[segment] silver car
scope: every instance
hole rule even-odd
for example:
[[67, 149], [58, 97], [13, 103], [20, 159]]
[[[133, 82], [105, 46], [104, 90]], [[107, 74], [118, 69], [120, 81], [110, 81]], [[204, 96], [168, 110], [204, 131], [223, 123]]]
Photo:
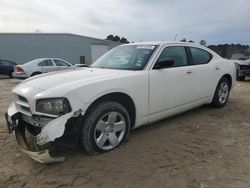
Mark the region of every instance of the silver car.
[[71, 69], [75, 67], [75, 66], [68, 62], [64, 60], [57, 58], [42, 58], [38, 59], [35, 59], [24, 64], [15, 66], [12, 76], [16, 78], [26, 78], [41, 74], [50, 72], [54, 71], [58, 71], [67, 69]]

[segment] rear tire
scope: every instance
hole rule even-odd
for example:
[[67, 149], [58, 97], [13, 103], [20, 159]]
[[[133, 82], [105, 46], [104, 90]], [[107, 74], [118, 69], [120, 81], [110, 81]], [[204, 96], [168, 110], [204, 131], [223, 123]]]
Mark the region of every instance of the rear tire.
[[230, 85], [228, 79], [226, 77], [222, 77], [219, 82], [216, 88], [216, 90], [213, 97], [213, 102], [212, 100], [211, 106], [218, 108], [225, 106], [228, 100], [230, 91]]
[[130, 118], [128, 113], [125, 107], [120, 104], [116, 102], [110, 101], [106, 101], [98, 104], [94, 107], [89, 112], [84, 119], [81, 132], [81, 143], [86, 152], [91, 155], [108, 152], [118, 147], [127, 140], [130, 132]]

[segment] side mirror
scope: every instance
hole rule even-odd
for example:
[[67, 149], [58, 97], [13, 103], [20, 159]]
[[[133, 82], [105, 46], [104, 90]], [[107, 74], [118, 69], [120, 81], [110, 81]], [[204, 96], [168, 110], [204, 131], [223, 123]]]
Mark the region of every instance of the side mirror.
[[161, 69], [173, 66], [174, 64], [174, 60], [170, 58], [161, 58], [163, 59], [159, 59], [155, 65], [155, 67], [153, 68], [157, 69]]

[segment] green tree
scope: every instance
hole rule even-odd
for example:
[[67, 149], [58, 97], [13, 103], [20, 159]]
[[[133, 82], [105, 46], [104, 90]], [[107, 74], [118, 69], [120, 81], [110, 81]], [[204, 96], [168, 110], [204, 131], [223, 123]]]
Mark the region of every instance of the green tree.
[[118, 42], [123, 43], [129, 43], [129, 41], [125, 38], [123, 37], [121, 38], [118, 36], [117, 35], [115, 36], [111, 34], [107, 36], [106, 39], [107, 40]]
[[106, 40], [110, 40], [113, 41], [114, 36], [112, 35], [108, 35], [106, 39]]
[[120, 41], [122, 43], [129, 43], [126, 38], [122, 37]]
[[116, 35], [113, 39], [114, 41], [119, 42], [120, 42], [120, 37]]
[[207, 47], [214, 51], [220, 55], [225, 58], [231, 58], [233, 54], [238, 53], [244, 54], [245, 56], [249, 56], [250, 54], [249, 47], [248, 45], [234, 44], [221, 44], [217, 45], [211, 45]]

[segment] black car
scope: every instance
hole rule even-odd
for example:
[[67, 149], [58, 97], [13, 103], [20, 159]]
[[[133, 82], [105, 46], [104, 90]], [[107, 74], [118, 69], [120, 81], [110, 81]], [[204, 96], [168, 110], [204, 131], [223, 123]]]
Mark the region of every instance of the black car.
[[12, 77], [12, 73], [14, 72], [14, 66], [17, 65], [15, 62], [8, 60], [1, 60], [0, 58], [0, 74], [4, 75], [8, 75], [8, 76]]
[[236, 63], [237, 75], [237, 80], [239, 81], [243, 81], [247, 78], [245, 77], [250, 77], [250, 59], [240, 62], [238, 62]]

